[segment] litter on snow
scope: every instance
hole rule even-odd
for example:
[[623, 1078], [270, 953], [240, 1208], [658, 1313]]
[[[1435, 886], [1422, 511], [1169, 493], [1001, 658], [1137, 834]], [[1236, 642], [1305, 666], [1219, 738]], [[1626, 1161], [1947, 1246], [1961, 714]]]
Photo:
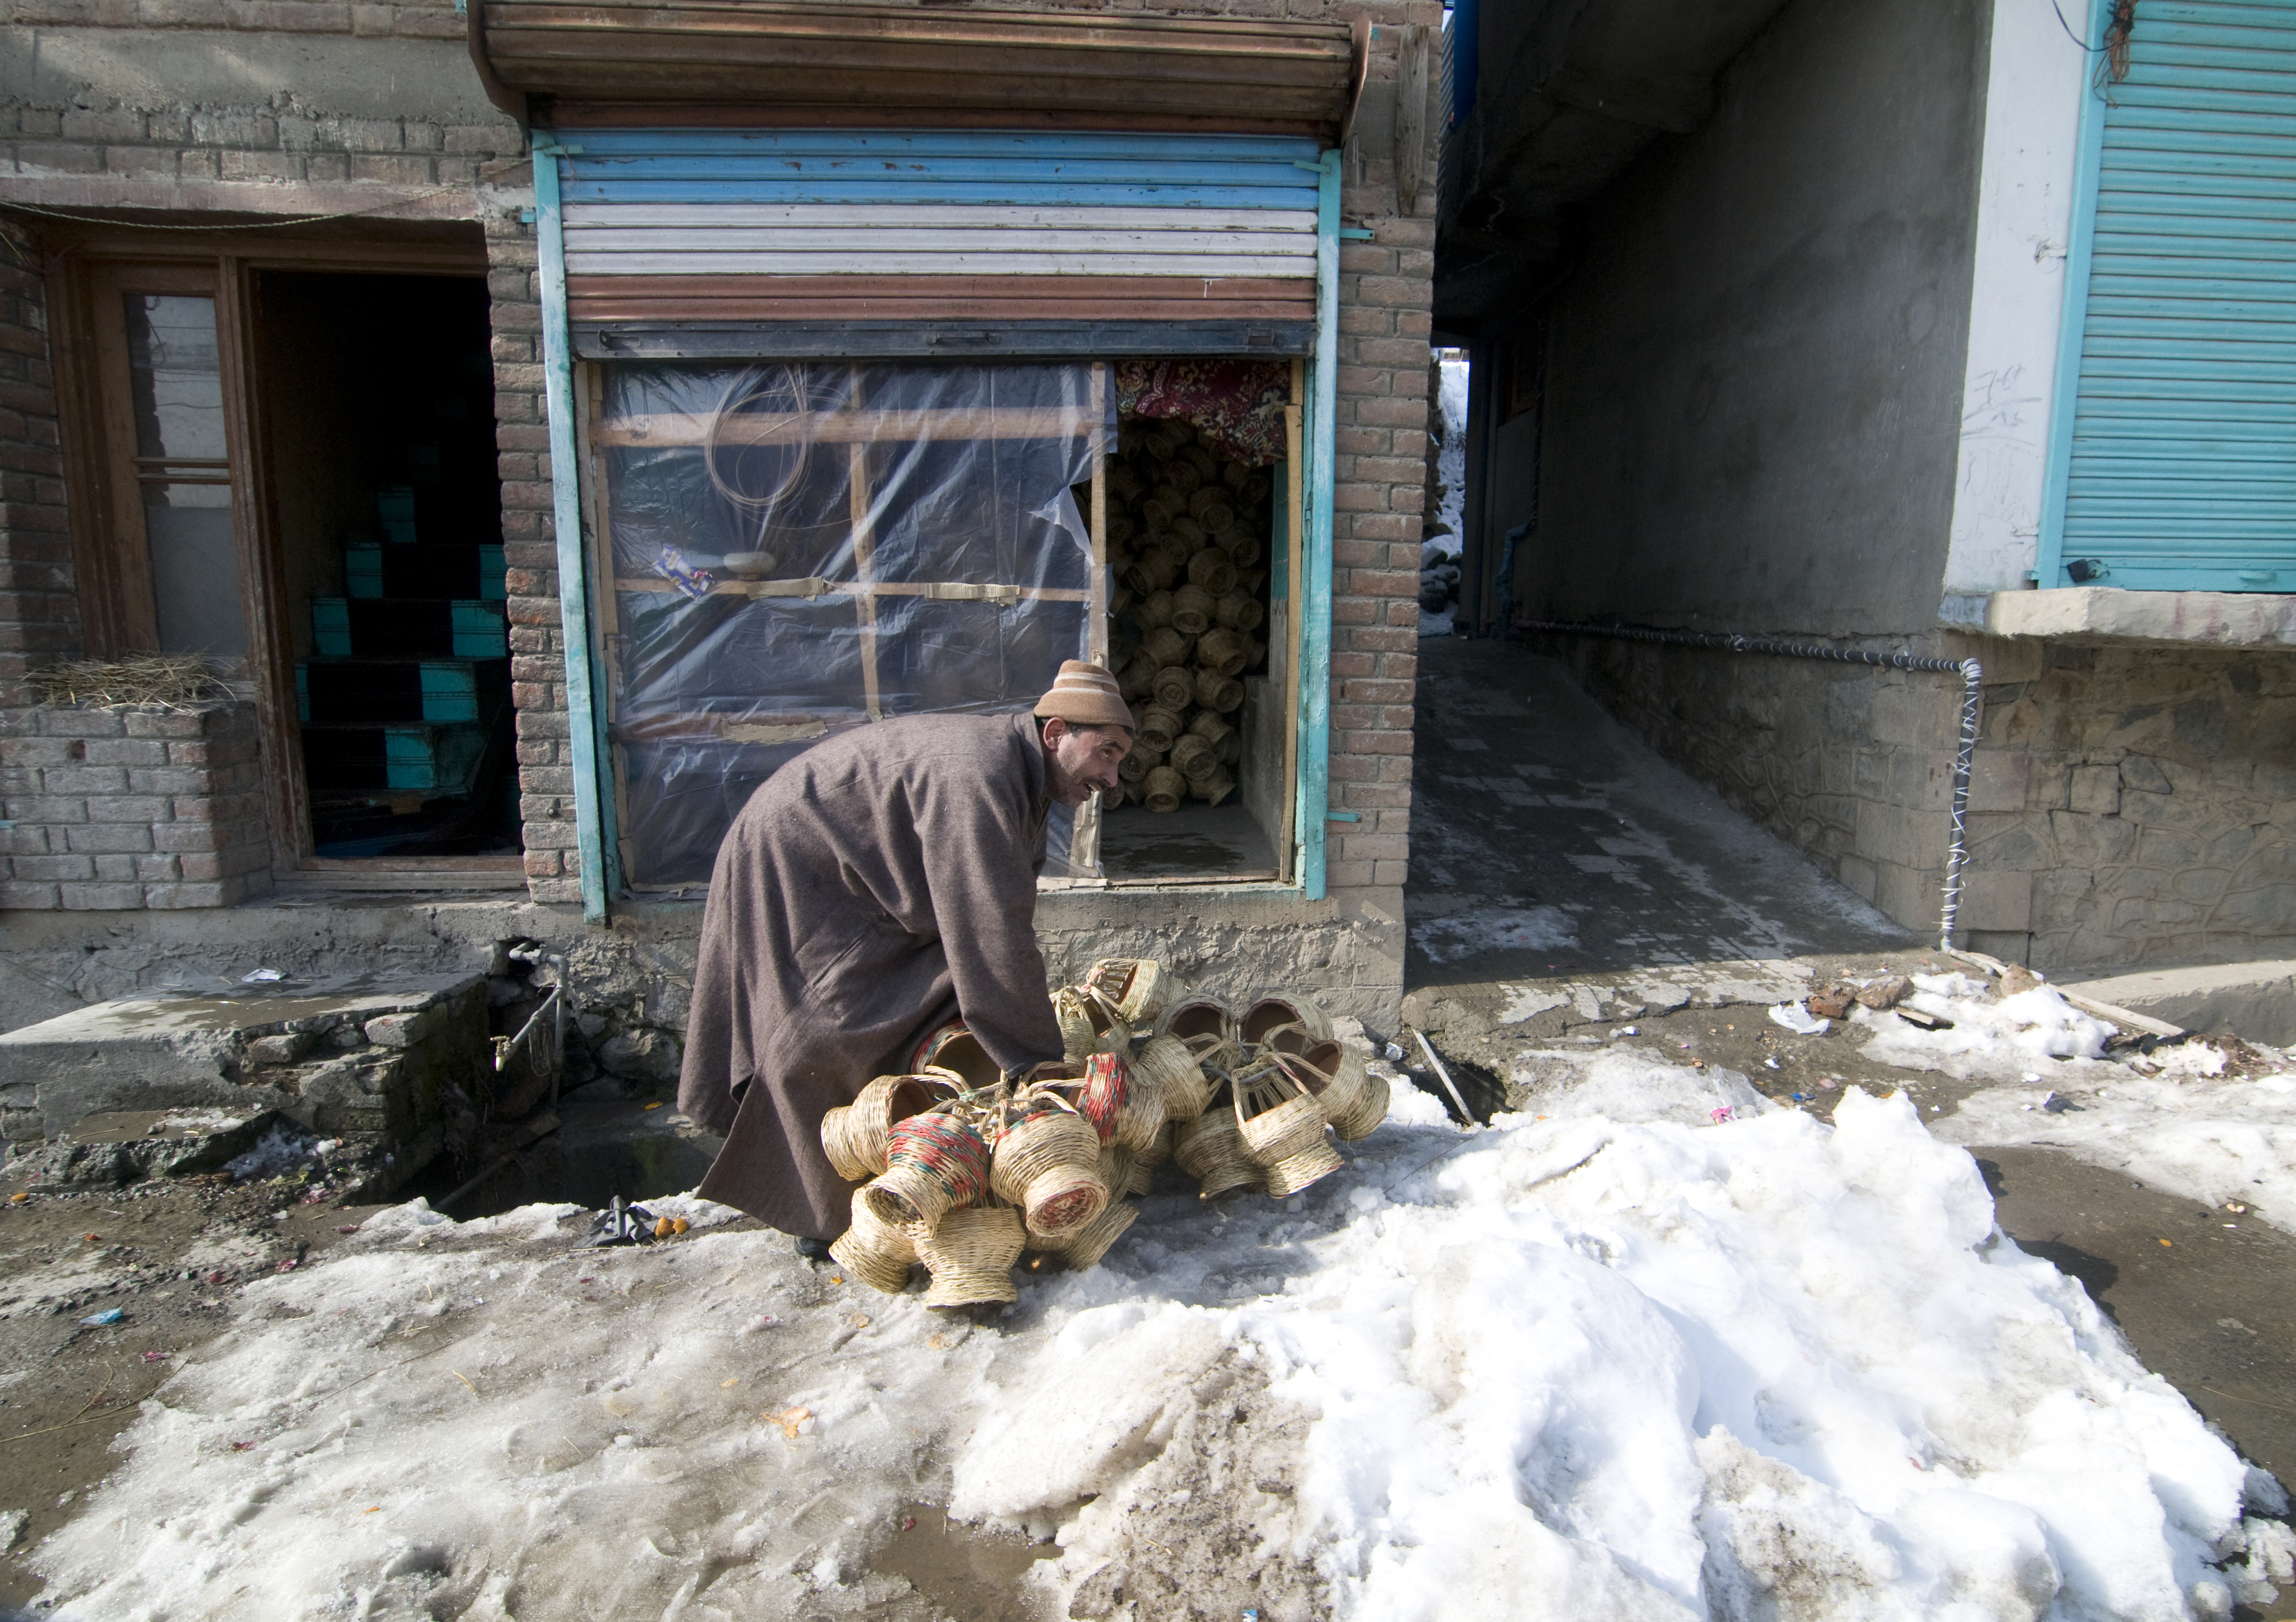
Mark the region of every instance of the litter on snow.
[[1769, 1006], [1767, 1016], [1774, 1023], [1790, 1031], [1803, 1035], [1820, 1035], [1831, 1028], [1831, 1019], [1813, 1017], [1798, 1004], [1790, 1002]]

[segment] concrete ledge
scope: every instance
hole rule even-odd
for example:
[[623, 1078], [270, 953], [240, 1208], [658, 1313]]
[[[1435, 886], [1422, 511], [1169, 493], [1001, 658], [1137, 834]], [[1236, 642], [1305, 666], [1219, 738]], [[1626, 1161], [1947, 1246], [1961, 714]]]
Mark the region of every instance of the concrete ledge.
[[2230, 648], [2296, 649], [2296, 594], [2137, 591], [2087, 586], [1994, 594], [1986, 600], [1985, 627], [1994, 635], [2044, 638], [2079, 643], [2144, 642]]
[[2171, 1022], [2189, 1030], [2210, 1034], [2230, 1033], [2253, 1042], [2279, 1046], [2296, 1044], [2296, 959], [2154, 971], [2062, 985], [2061, 988]]

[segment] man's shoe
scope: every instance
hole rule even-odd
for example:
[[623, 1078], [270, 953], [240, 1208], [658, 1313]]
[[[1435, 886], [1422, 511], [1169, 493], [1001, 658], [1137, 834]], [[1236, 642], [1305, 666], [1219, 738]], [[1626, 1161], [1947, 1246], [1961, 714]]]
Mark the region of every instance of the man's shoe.
[[797, 1253], [801, 1259], [810, 1264], [816, 1264], [830, 1257], [830, 1241], [810, 1237], [797, 1237], [794, 1241]]

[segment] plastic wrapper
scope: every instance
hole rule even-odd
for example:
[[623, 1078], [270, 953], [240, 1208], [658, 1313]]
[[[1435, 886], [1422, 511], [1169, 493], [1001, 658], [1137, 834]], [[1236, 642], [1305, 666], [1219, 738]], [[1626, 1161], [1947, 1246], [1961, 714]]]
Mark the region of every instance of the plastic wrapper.
[[767, 365], [609, 365], [592, 439], [606, 488], [606, 541], [614, 575], [608, 645], [626, 880], [644, 888], [705, 882], [726, 828], [759, 782], [815, 741], [880, 718], [928, 713], [1006, 713], [1027, 709], [1067, 658], [1085, 657], [1089, 627], [1090, 539], [1072, 487], [1090, 480], [1095, 441], [1113, 419], [1089, 364], [859, 365], [841, 362]]

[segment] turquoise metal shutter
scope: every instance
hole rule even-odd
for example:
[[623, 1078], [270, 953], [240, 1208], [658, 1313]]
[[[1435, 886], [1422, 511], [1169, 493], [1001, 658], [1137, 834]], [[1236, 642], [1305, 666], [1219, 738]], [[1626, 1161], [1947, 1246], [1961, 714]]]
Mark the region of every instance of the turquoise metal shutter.
[[[2061, 417], [2038, 579], [2045, 587], [2088, 583], [2136, 590], [2296, 591], [2296, 0], [2138, 0], [2127, 78], [2085, 107], [2082, 187], [2069, 280], [2068, 359], [2078, 368], [2070, 425]], [[2108, 18], [2095, 6], [2091, 37], [2102, 37]]]

